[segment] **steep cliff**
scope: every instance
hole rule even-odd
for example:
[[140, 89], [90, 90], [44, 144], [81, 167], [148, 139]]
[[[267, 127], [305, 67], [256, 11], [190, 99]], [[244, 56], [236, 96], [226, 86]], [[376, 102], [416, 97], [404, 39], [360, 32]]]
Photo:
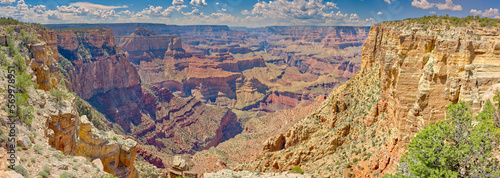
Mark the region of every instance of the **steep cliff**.
[[140, 84], [139, 76], [136, 70], [130, 63], [122, 50], [116, 46], [111, 30], [99, 29], [91, 29], [87, 30], [63, 30], [57, 31], [58, 50], [61, 56], [61, 60], [67, 59], [71, 62], [62, 67], [70, 69], [67, 75], [71, 89], [81, 97], [85, 99], [89, 99], [95, 94], [108, 92], [113, 89], [136, 87]]
[[[426, 24], [421, 24], [422, 19], [411, 19], [395, 22], [385, 22], [372, 26], [368, 37], [363, 47], [363, 63], [360, 71], [348, 82], [330, 94], [325, 102], [317, 110], [285, 132], [283, 139], [271, 139], [264, 144], [264, 148], [254, 161], [241, 167], [245, 169], [265, 171], [287, 170], [297, 165], [307, 172], [323, 176], [338, 176], [351, 174], [374, 177], [393, 172], [410, 138], [428, 124], [445, 119], [445, 108], [447, 104], [461, 100], [472, 104], [474, 112], [478, 112], [484, 102], [482, 95], [493, 86], [500, 82], [499, 48], [500, 40], [500, 28], [476, 27], [480, 23], [471, 18], [464, 28], [445, 24], [456, 19], [442, 18], [424, 19]], [[282, 142], [286, 144], [281, 148], [275, 149]], [[460, 20], [467, 22], [465, 18]]]
[[165, 54], [176, 54], [175, 57], [177, 58], [186, 55], [184, 49], [182, 49], [182, 43], [181, 38], [176, 36], [158, 35], [153, 31], [150, 31], [145, 28], [140, 27], [135, 30], [132, 34], [128, 36], [124, 36], [120, 38], [119, 46], [125, 51], [129, 54], [129, 60], [133, 63], [138, 64], [142, 61], [150, 61], [155, 58], [163, 59]]

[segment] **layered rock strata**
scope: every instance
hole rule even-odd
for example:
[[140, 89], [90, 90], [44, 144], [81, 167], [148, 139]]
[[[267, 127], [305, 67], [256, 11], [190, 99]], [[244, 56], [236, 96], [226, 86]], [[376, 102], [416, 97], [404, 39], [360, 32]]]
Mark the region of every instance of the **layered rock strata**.
[[[478, 112], [484, 103], [483, 94], [500, 82], [499, 48], [500, 32], [499, 28], [477, 27], [473, 28], [461, 27], [447, 27], [443, 25], [426, 25], [414, 24], [410, 19], [399, 22], [385, 22], [372, 26], [367, 40], [363, 46], [363, 63], [360, 71], [351, 80], [333, 92], [318, 110], [310, 115], [283, 134], [284, 140], [279, 135], [265, 143], [263, 152], [251, 163], [242, 168], [264, 171], [286, 170], [298, 164], [307, 171], [323, 176], [338, 176], [352, 174], [359, 176], [375, 176], [393, 172], [411, 137], [429, 124], [445, 119], [446, 106], [457, 101], [465, 101], [471, 104], [474, 112]], [[344, 165], [345, 161], [355, 160], [360, 162], [354, 162]], [[279, 149], [283, 141], [286, 145]]]

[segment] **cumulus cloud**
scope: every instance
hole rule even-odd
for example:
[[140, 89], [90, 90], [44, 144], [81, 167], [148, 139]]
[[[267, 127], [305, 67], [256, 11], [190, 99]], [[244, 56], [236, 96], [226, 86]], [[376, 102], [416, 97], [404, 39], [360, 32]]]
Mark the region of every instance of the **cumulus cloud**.
[[452, 0], [446, 0], [446, 3], [443, 4], [441, 3], [436, 4], [436, 7], [440, 10], [447, 10], [458, 11], [462, 11], [462, 7], [461, 5], [457, 5], [452, 2]]
[[425, 9], [433, 8], [435, 5], [434, 3], [430, 3], [426, 0], [413, 0], [412, 5], [413, 6], [418, 8]]
[[47, 12], [47, 18], [51, 20], [60, 20], [62, 19], [62, 15], [57, 12], [57, 11], [50, 10], [48, 11]]
[[440, 10], [447, 10], [458, 11], [462, 11], [463, 9], [461, 5], [455, 4], [454, 4], [452, 0], [445, 0], [445, 3], [430, 3], [426, 0], [413, 0], [412, 2], [412, 6], [423, 9], [427, 9], [431, 8], [436, 7]]
[[[384, 0], [386, 3], [391, 4], [391, 0], [385, 0]], [[396, 1], [394, 0], [392, 0], [392, 1]]]
[[367, 21], [361, 20], [357, 14], [353, 14], [343, 13], [339, 11], [335, 11], [332, 9], [339, 9], [335, 3], [329, 2], [324, 3], [323, 0], [276, 0], [267, 2], [261, 1], [256, 3], [251, 10], [242, 10], [240, 14], [248, 16], [246, 20], [262, 19], [270, 23], [275, 23], [281, 25], [295, 25], [299, 24], [304, 25], [316, 25], [320, 24], [325, 25], [350, 25], [354, 24], [359, 25], [368, 25]]
[[128, 10], [124, 10], [126, 11], [121, 11], [117, 14], [121, 14], [129, 16], [133, 14], [134, 13]]
[[0, 0], [0, 4], [7, 5], [9, 5], [17, 1], [15, 0]]
[[182, 5], [184, 2], [184, 0], [173, 0], [172, 5]]
[[205, 0], [191, 0], [190, 4], [195, 6], [202, 7], [207, 6], [207, 2], [206, 4]]
[[45, 5], [37, 5], [32, 8], [35, 13], [39, 14], [43, 14], [45, 13], [46, 7]]
[[378, 15], [382, 15], [383, 13], [379, 11], [377, 14]]
[[484, 17], [491, 17], [495, 16], [496, 19], [499, 15], [500, 17], [499, 9], [495, 8], [491, 8], [489, 9], [484, 10], [484, 12], [480, 10], [472, 9], [471, 9], [470, 13], [476, 15], [482, 15]]

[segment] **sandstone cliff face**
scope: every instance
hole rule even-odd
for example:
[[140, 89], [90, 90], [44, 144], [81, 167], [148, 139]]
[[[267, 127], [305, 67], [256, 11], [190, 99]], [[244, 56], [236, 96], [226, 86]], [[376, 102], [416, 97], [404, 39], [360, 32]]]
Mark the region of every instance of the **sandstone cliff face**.
[[58, 48], [60, 53], [61, 64], [64, 64], [65, 75], [69, 82], [67, 86], [79, 96], [84, 99], [89, 100], [98, 110], [107, 115], [114, 121], [120, 125], [126, 131], [130, 131], [130, 123], [139, 124], [141, 115], [140, 112], [141, 107], [136, 104], [140, 99], [142, 92], [140, 86], [140, 80], [136, 69], [129, 61], [125, 54], [120, 48], [116, 46], [113, 35], [111, 30], [99, 29], [90, 29], [88, 30], [63, 30], [57, 31]]
[[57, 42], [57, 38], [55, 32], [50, 30], [41, 30], [40, 29], [38, 39], [42, 41], [39, 43], [29, 45], [29, 50], [34, 60], [31, 61], [31, 67], [35, 75], [36, 75], [37, 83], [40, 86], [37, 88], [47, 91], [59, 85], [58, 81], [62, 78], [59, 73], [58, 59]]
[[57, 32], [58, 48], [62, 57], [70, 61], [73, 69], [68, 72], [68, 78], [70, 82], [71, 89], [81, 97], [85, 99], [89, 99], [95, 94], [108, 92], [113, 89], [125, 88], [137, 86], [140, 84], [139, 76], [136, 70], [130, 63], [124, 53], [116, 45], [111, 30], [97, 29], [91, 30], [62, 30]]
[[[372, 26], [368, 38], [363, 46], [363, 63], [360, 71], [348, 82], [333, 92], [319, 109], [284, 133], [284, 149], [277, 149], [283, 140], [276, 137], [265, 143], [263, 152], [253, 162], [241, 167], [245, 169], [265, 171], [286, 170], [296, 165], [321, 176], [345, 176], [350, 173], [360, 176], [378, 176], [393, 172], [410, 138], [428, 124], [445, 119], [445, 107], [450, 103], [462, 100], [472, 104], [474, 112], [478, 112], [484, 102], [482, 95], [492, 87], [500, 82], [499, 48], [500, 32], [499, 28], [476, 28], [452, 27], [448, 29], [443, 25], [424, 26], [404, 21], [400, 22], [386, 22]], [[344, 162], [354, 161], [346, 165]]]
[[472, 29], [456, 27], [446, 31], [445, 26], [434, 26], [427, 29], [417, 25], [413, 26], [409, 29], [396, 28], [396, 24], [390, 25], [384, 23], [373, 26], [368, 40], [363, 48], [363, 65], [368, 66], [377, 63], [381, 66], [380, 74], [383, 81], [381, 85], [382, 93], [382, 99], [388, 103], [388, 110], [395, 118], [394, 122], [400, 130], [403, 137], [411, 136], [430, 123], [444, 119], [445, 108], [448, 103], [462, 100], [471, 103], [474, 112], [478, 112], [482, 104], [482, 94], [494, 84], [500, 82], [499, 59], [500, 30], [496, 28], [476, 28]]
[[158, 35], [153, 31], [148, 31], [147, 29], [140, 27], [135, 30], [131, 35], [122, 37], [120, 39], [119, 46], [125, 51], [129, 54], [129, 60], [135, 64], [139, 64], [141, 60], [150, 61], [155, 58], [159, 58], [162, 59], [166, 53], [169, 54], [174, 55], [178, 58], [180, 54], [185, 52], [182, 48], [182, 42], [180, 37], [163, 35]]

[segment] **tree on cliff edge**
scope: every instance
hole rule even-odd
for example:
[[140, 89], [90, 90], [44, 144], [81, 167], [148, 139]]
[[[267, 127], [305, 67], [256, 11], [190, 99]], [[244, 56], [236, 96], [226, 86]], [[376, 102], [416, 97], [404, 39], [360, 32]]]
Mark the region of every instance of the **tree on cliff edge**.
[[425, 128], [413, 138], [408, 146], [408, 150], [401, 160], [397, 173], [386, 177], [499, 177], [500, 175], [498, 160], [493, 157], [493, 152], [498, 146], [498, 141], [500, 133], [495, 121], [498, 111], [488, 99], [483, 109], [476, 117], [472, 117], [470, 105], [464, 102], [448, 105], [447, 110], [447, 119], [430, 125]]

